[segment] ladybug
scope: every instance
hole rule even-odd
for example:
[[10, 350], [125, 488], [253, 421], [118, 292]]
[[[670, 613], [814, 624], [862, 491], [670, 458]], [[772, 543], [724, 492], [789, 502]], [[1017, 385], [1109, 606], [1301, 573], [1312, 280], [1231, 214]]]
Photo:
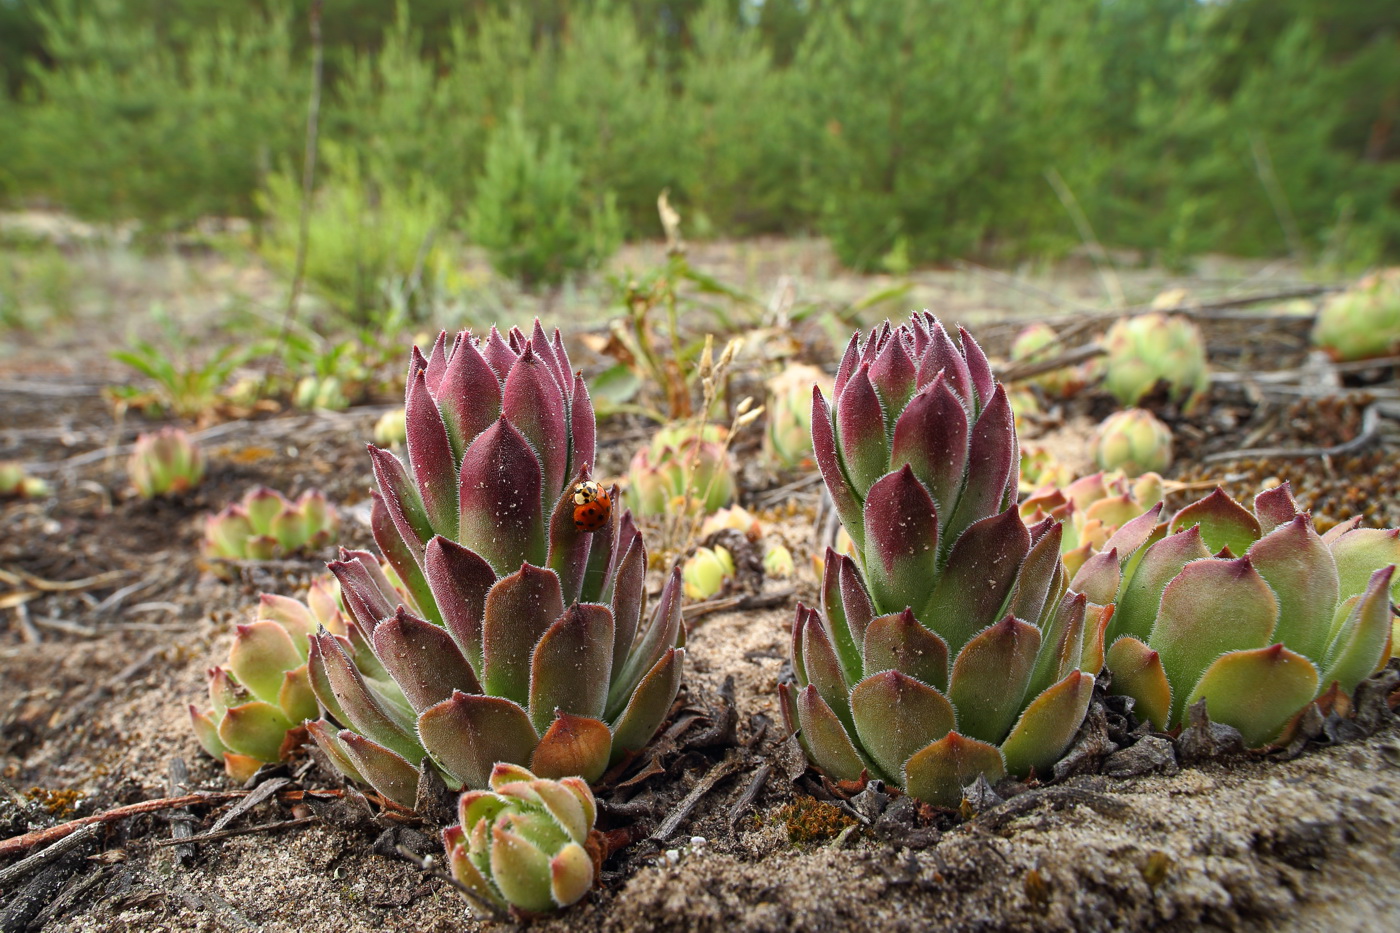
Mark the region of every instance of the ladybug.
[[575, 485], [573, 489], [574, 510], [573, 515], [574, 523], [579, 530], [586, 532], [597, 532], [608, 523], [611, 513], [611, 500], [609, 494], [599, 483], [592, 481], [584, 481]]

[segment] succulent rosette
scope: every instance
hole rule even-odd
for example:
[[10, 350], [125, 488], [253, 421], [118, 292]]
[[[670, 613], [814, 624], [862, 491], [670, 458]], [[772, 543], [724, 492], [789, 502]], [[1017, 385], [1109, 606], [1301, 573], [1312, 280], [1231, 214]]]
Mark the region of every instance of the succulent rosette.
[[278, 491], [259, 486], [248, 491], [243, 499], [206, 518], [203, 551], [205, 557], [234, 560], [269, 560], [303, 551], [317, 551], [335, 542], [340, 524], [337, 513], [321, 490], [307, 490], [294, 503]]
[[646, 548], [630, 513], [613, 510], [602, 528], [592, 533], [574, 522], [574, 486], [589, 479], [595, 443], [594, 413], [581, 377], [573, 373], [557, 330], [551, 341], [537, 321], [529, 337], [514, 328], [505, 339], [494, 328], [484, 340], [462, 332], [451, 343], [441, 334], [427, 357], [414, 348], [406, 395], [407, 464], [386, 449], [369, 448], [378, 485], [370, 515], [374, 538], [400, 588], [392, 583], [372, 553], [346, 551], [330, 567], [340, 581], [347, 610], [386, 673], [385, 682], [366, 675], [337, 639], [322, 632], [310, 648], [311, 687], [330, 717], [308, 725], [312, 737], [343, 772], [412, 807], [421, 766], [435, 767], [451, 787], [484, 788], [497, 761], [525, 765], [545, 778], [578, 775], [595, 781], [611, 762], [646, 745], [665, 718], [679, 687], [683, 664], [680, 569], [674, 567], [651, 614], [645, 613]]
[[733, 501], [737, 490], [732, 461], [725, 445], [727, 431], [723, 426], [707, 424], [700, 427], [684, 424], [664, 428], [656, 433], [649, 444], [636, 452], [629, 466], [628, 477], [629, 501], [639, 516], [662, 515], [674, 510], [713, 512]]
[[1119, 319], [1110, 327], [1102, 343], [1106, 352], [1104, 388], [1125, 406], [1137, 405], [1160, 382], [1167, 384], [1169, 399], [1192, 407], [1209, 389], [1210, 379], [1203, 337], [1198, 327], [1187, 318], [1153, 312]]
[[453, 877], [479, 900], [497, 909], [538, 914], [566, 907], [581, 899], [594, 885], [600, 848], [595, 836], [596, 802], [586, 782], [577, 777], [546, 780], [517, 765], [497, 764], [490, 773], [488, 790], [467, 791], [458, 801], [459, 823], [443, 832], [444, 846]]
[[1400, 268], [1390, 268], [1366, 275], [1349, 289], [1329, 298], [1318, 314], [1312, 335], [1313, 343], [1338, 361], [1349, 361], [1388, 356], [1400, 353]]
[[1077, 573], [1071, 585], [1095, 604], [1116, 604], [1107, 633], [1106, 665], [1113, 674], [1112, 690], [1135, 698], [1137, 713], [1161, 730], [1182, 726], [1187, 709], [1202, 699], [1212, 720], [1237, 728], [1251, 747], [1265, 746], [1283, 737], [1291, 721], [1321, 694], [1334, 687], [1347, 695], [1389, 658], [1397, 564], [1400, 560], [1400, 530], [1358, 529], [1352, 521], [1319, 536], [1308, 513], [1299, 512], [1286, 484], [1257, 495], [1250, 510], [1218, 490], [1159, 524], [1160, 505], [1124, 525]]
[[1155, 473], [1145, 473], [1131, 480], [1119, 473], [1098, 472], [1075, 480], [1064, 487], [1046, 486], [1037, 490], [1020, 503], [1020, 512], [1028, 527], [1052, 517], [1064, 524], [1061, 546], [1067, 572], [1073, 575], [1087, 559], [1099, 552], [1122, 525], [1143, 514], [1163, 500], [1165, 492], [1162, 477]]
[[230, 777], [242, 782], [262, 765], [280, 760], [306, 740], [300, 724], [319, 715], [307, 668], [310, 640], [320, 629], [340, 641], [346, 654], [372, 670], [374, 658], [360, 629], [346, 620], [338, 607], [334, 581], [313, 583], [305, 603], [285, 596], [263, 593], [252, 621], [237, 625], [227, 664], [208, 670], [211, 708], [207, 713], [192, 705], [188, 708], [201, 746], [213, 757], [222, 761]]
[[48, 483], [39, 478], [27, 476], [21, 463], [11, 461], [0, 461], [0, 499], [11, 498], [39, 498], [49, 495], [51, 491]]
[[[1013, 363], [1030, 364], [1044, 363], [1063, 354], [1066, 348], [1053, 327], [1044, 323], [1034, 323], [1023, 328], [1014, 339], [1010, 351], [1010, 358]], [[1081, 366], [1066, 366], [1029, 378], [1028, 382], [1039, 386], [1051, 397], [1070, 397], [1083, 388], [1086, 382], [1085, 369]]]
[[831, 378], [813, 365], [791, 364], [767, 381], [767, 421], [763, 444], [763, 452], [768, 461], [782, 468], [791, 469], [811, 464], [810, 396], [812, 385], [821, 385], [830, 390]]
[[138, 436], [128, 462], [128, 475], [141, 498], [150, 499], [158, 496], [183, 494], [197, 486], [204, 476], [205, 464], [202, 451], [184, 431], [168, 425], [156, 433], [144, 433]]
[[1045, 772], [1069, 745], [1085, 714], [1101, 657], [1101, 626], [1086, 620], [1086, 600], [1067, 591], [1060, 556], [1061, 526], [1051, 519], [1027, 529], [1016, 509], [1019, 458], [1011, 408], [982, 351], [964, 330], [956, 342], [932, 315], [924, 312], [897, 329], [887, 323], [863, 341], [853, 337], [836, 375], [834, 405], [816, 390], [812, 418], [815, 456], [842, 523], [853, 541], [854, 557], [826, 551], [821, 613], [799, 605], [792, 631], [796, 683], [781, 687], [784, 716], [814, 765], [838, 782], [876, 776], [934, 804], [956, 806], [964, 786], [977, 778]]
[[1113, 413], [1099, 425], [1091, 442], [1095, 461], [1100, 468], [1107, 471], [1120, 471], [1131, 478], [1149, 472], [1161, 472], [1171, 465], [1173, 436], [1169, 427], [1147, 410], [1135, 408]]

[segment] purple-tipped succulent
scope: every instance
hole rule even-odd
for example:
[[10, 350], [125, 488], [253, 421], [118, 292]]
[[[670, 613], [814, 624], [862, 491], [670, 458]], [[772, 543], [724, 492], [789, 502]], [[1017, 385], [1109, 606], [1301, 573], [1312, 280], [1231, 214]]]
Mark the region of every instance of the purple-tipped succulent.
[[339, 520], [335, 509], [320, 490], [309, 490], [293, 502], [277, 491], [260, 486], [248, 491], [240, 502], [231, 504], [218, 513], [207, 517], [202, 551], [207, 558], [235, 560], [268, 560], [304, 551], [313, 552], [334, 543], [338, 534]]
[[1071, 585], [1097, 604], [1116, 603], [1107, 634], [1106, 666], [1113, 672], [1112, 690], [1135, 698], [1137, 713], [1160, 729], [1181, 727], [1188, 708], [1204, 698], [1210, 719], [1237, 728], [1251, 747], [1264, 746], [1285, 737], [1292, 720], [1320, 695], [1334, 687], [1347, 694], [1389, 658], [1400, 549], [1400, 530], [1360, 529], [1352, 521], [1319, 536], [1307, 513], [1298, 512], [1286, 483], [1257, 495], [1250, 510], [1218, 490], [1177, 513], [1169, 523], [1159, 523], [1160, 505], [1125, 525], [1079, 569]]
[[161, 496], [183, 494], [201, 483], [205, 468], [203, 453], [184, 431], [167, 425], [158, 432], [141, 434], [135, 442], [128, 464], [128, 474], [139, 495], [146, 500]]
[[601, 848], [600, 835], [594, 828], [597, 806], [588, 784], [575, 776], [554, 780], [542, 779], [518, 765], [496, 764], [489, 777], [489, 790], [468, 791], [458, 800], [459, 823], [443, 831], [443, 843], [452, 874], [477, 900], [493, 908], [527, 914], [546, 913], [569, 906], [584, 896], [594, 886]]
[[1060, 556], [1061, 527], [1051, 520], [1027, 529], [1016, 509], [1019, 459], [1011, 409], [981, 350], [964, 331], [957, 341], [927, 312], [894, 329], [887, 323], [863, 342], [853, 337], [836, 375], [834, 406], [816, 391], [812, 421], [815, 456], [854, 549], [854, 557], [826, 551], [821, 613], [799, 605], [792, 633], [796, 684], [782, 686], [783, 714], [814, 765], [839, 782], [876, 776], [936, 805], [957, 805], [963, 787], [984, 773], [989, 779], [1046, 771], [1067, 747], [1085, 715], [1101, 653], [1098, 628], [1086, 625], [1085, 599], [1067, 591]]
[[590, 530], [607, 510], [594, 507], [586, 524], [575, 521], [576, 486], [589, 482], [595, 435], [593, 409], [582, 380], [572, 371], [557, 330], [550, 340], [537, 321], [532, 334], [491, 332], [487, 338], [440, 336], [427, 358], [415, 348], [406, 392], [407, 464], [383, 449], [370, 448], [378, 486], [371, 517], [374, 538], [402, 588], [392, 585], [372, 553], [346, 551], [330, 567], [340, 581], [348, 613], [363, 632], [387, 674], [388, 686], [365, 675], [336, 639], [323, 634], [312, 640], [311, 685], [330, 718], [309, 724], [309, 733], [339, 768], [396, 801], [413, 806], [420, 768], [428, 761], [452, 787], [484, 788], [495, 762], [523, 764], [545, 778], [578, 775], [595, 781], [613, 761], [644, 746], [665, 719], [679, 686], [684, 655], [679, 567], [670, 574], [654, 611], [645, 613], [646, 549], [630, 513], [612, 510], [599, 530]]
[[188, 708], [200, 743], [210, 755], [222, 761], [230, 777], [244, 781], [261, 765], [282, 759], [305, 740], [300, 724], [318, 715], [317, 702], [309, 680], [307, 664], [310, 639], [319, 630], [340, 641], [347, 654], [366, 666], [374, 662], [362, 633], [338, 611], [334, 583], [314, 582], [306, 603], [284, 596], [263, 593], [252, 621], [237, 625], [228, 663], [208, 670], [211, 708], [207, 713], [192, 705]]

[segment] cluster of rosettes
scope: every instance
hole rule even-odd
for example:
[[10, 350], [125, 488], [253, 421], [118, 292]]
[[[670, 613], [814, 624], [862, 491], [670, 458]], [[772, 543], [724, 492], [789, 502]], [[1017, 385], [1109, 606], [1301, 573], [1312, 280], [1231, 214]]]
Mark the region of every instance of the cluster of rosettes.
[[335, 509], [320, 490], [307, 490], [294, 503], [278, 491], [259, 486], [248, 491], [240, 502], [234, 503], [206, 519], [202, 551], [206, 558], [233, 560], [269, 560], [304, 552], [314, 552], [334, 543], [339, 532], [339, 520]]

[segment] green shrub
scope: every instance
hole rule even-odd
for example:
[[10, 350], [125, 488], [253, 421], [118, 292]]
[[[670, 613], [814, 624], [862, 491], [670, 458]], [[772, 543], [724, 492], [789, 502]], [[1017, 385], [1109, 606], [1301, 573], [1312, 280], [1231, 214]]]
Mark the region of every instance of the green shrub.
[[[305, 274], [309, 287], [355, 324], [368, 324], [385, 304], [386, 287], [405, 283], [422, 294], [416, 283], [436, 283], [445, 256], [438, 240], [448, 216], [446, 200], [421, 174], [394, 173], [340, 144], [322, 143], [318, 175], [320, 181], [313, 197], [309, 219]], [[301, 172], [287, 170], [270, 175], [258, 197], [259, 208], [270, 218], [269, 231], [259, 247], [266, 259], [285, 276], [294, 274], [302, 197]]]
[[192, 35], [183, 49], [161, 41], [153, 26], [125, 22], [118, 0], [56, 0], [45, 8], [35, 8], [53, 66], [33, 72], [30, 98], [16, 116], [15, 185], [27, 194], [43, 194], [81, 216], [102, 220], [137, 218], [153, 229], [172, 227], [206, 215], [254, 215], [253, 197], [261, 165], [296, 148], [304, 102], [304, 78], [291, 61], [287, 23], [280, 18], [263, 21], [247, 31], [216, 25]]
[[502, 274], [520, 279], [528, 285], [557, 284], [571, 273], [597, 265], [616, 249], [620, 234], [614, 199], [610, 191], [593, 197], [584, 187], [582, 174], [558, 128], [551, 131], [542, 146], [517, 111], [491, 135], [486, 149], [484, 170], [476, 186], [476, 196], [468, 216], [468, 233], [472, 240], [487, 250], [494, 268]]

